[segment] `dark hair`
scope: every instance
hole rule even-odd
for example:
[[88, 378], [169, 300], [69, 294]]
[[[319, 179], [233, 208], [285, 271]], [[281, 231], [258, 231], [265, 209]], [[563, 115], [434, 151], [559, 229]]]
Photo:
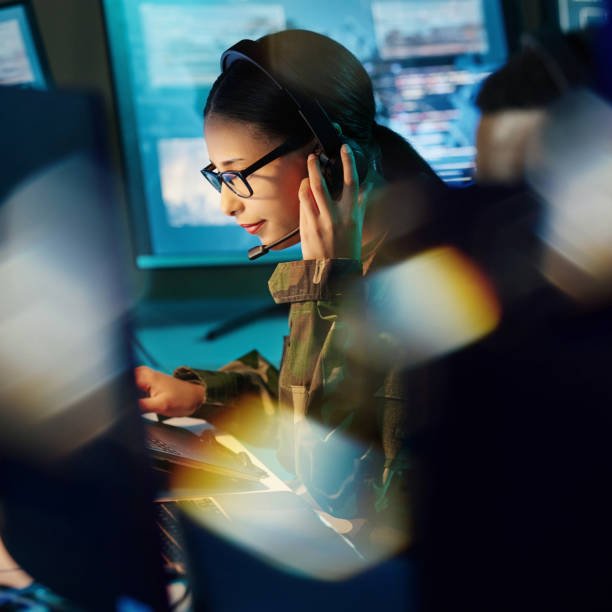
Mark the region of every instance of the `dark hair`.
[[589, 30], [582, 32], [563, 35], [548, 32], [525, 35], [523, 39], [523, 49], [509, 60], [507, 64], [492, 74], [485, 80], [477, 97], [476, 104], [483, 112], [495, 112], [510, 109], [526, 109], [543, 108], [558, 99], [570, 88], [585, 84], [589, 81], [590, 61], [590, 40], [593, 34]]
[[[342, 134], [357, 144], [369, 161], [383, 162], [382, 173], [389, 181], [399, 177], [397, 170], [400, 165], [405, 169], [400, 178], [406, 178], [421, 171], [436, 176], [428, 165], [400, 135], [375, 124], [375, 101], [370, 77], [356, 57], [346, 48], [326, 36], [305, 30], [286, 30], [260, 38], [258, 42], [265, 50], [268, 65], [280, 81], [289, 89], [318, 100], [331, 120], [341, 126]], [[307, 137], [311, 132], [285, 94], [260, 69], [246, 61], [236, 61], [217, 78], [209, 94], [203, 114], [217, 113], [229, 118], [255, 125], [264, 133], [284, 139], [294, 135]], [[387, 175], [385, 159], [396, 161], [391, 177]]]

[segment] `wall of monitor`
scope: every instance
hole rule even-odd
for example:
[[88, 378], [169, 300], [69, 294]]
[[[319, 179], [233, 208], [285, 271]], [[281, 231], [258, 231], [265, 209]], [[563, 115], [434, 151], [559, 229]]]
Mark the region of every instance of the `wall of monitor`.
[[[221, 294], [231, 296], [266, 295], [266, 280], [275, 264], [269, 262], [247, 267], [231, 253], [197, 253], [197, 246], [189, 247], [185, 253], [179, 250], [193, 235], [193, 245], [197, 245], [205, 231], [224, 232], [239, 229], [213, 225], [218, 221], [190, 217], [190, 204], [204, 201], [208, 196], [197, 193], [181, 194], [186, 199], [173, 208], [152, 190], [135, 197], [134, 172], [125, 161], [136, 157], [126, 145], [125, 99], [130, 93], [117, 77], [122, 63], [115, 44], [117, 29], [113, 30], [112, 13], [119, 10], [123, 0], [30, 0], [28, 4], [35, 21], [51, 78], [56, 87], [92, 91], [102, 96], [109, 126], [108, 140], [117, 171], [122, 180], [126, 217], [131, 226], [134, 275], [140, 279], [136, 284], [150, 297], [204, 297], [210, 294], [211, 287]], [[426, 92], [427, 83], [437, 83], [440, 79], [475, 80], [482, 77], [473, 68], [423, 60], [415, 64], [398, 61], [397, 50], [385, 38], [384, 10], [376, 10], [390, 0], [378, 2], [360, 1], [350, 6], [365, 5], [373, 17], [371, 42], [348, 24], [336, 33], [348, 47], [353, 44], [369, 58], [368, 44], [375, 48], [378, 64], [369, 62], [375, 86], [379, 68], [403, 71], [395, 80]], [[601, 9], [600, 2], [580, 3], [581, 13], [576, 12], [572, 0], [502, 0], [498, 2], [462, 0], [475, 11], [481, 6], [497, 6], [500, 12], [504, 47], [495, 50], [494, 59], [497, 63], [517, 48], [521, 34], [545, 27], [571, 27], [585, 18], [584, 8], [589, 9], [591, 17]], [[160, 184], [164, 175], [163, 156], [171, 168], [172, 157], [190, 154], [184, 146], [201, 146], [192, 139], [166, 138], [157, 148], [154, 163], [159, 168]], [[429, 161], [445, 179], [461, 181], [469, 160], [460, 157]], [[424, 155], [440, 150], [440, 134], [414, 134], [411, 140]], [[154, 30], [161, 2], [131, 2], [140, 6], [139, 20]], [[284, 17], [271, 9], [265, 19], [278, 21], [279, 27], [290, 25], [292, 21], [303, 27], [298, 14], [292, 15], [286, 7]], [[147, 32], [129, 31], [129, 12], [125, 8], [125, 32], [136, 39]], [[390, 117], [391, 127], [411, 129], [409, 120], [402, 125], [394, 117]], [[403, 10], [402, 6], [420, 4], [412, 0], [408, 2], [392, 2], [396, 10]], [[495, 42], [489, 33], [489, 40], [479, 43], [493, 50]], [[0, 8], [16, 4], [15, 0], [0, 0]], [[155, 78], [164, 78], [164, 67], [160, 65]], [[380, 86], [381, 98], [394, 95]], [[481, 72], [495, 68], [492, 62], [481, 67]], [[182, 4], [214, 5], [214, 2], [188, 2]], [[171, 219], [165, 226], [154, 219]], [[411, 32], [406, 32], [403, 42], [410, 41]], [[199, 121], [195, 113], [191, 120], [194, 125]], [[164, 192], [171, 192], [172, 185], [168, 183]], [[205, 94], [205, 87], [199, 86], [198, 92]], [[160, 195], [165, 189], [161, 183], [158, 189]], [[154, 213], [156, 205], [164, 214]], [[229, 236], [224, 242], [232, 242], [235, 237]], [[455, 147], [453, 155], [462, 152]], [[288, 4], [278, 1], [274, 6]], [[146, 160], [141, 162], [141, 174]]]

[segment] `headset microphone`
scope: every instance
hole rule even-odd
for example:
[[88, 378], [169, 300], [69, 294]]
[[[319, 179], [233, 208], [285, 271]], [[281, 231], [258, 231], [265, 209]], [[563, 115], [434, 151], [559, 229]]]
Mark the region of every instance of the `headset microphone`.
[[248, 250], [248, 257], [251, 261], [256, 259], [268, 253], [270, 249], [288, 240], [294, 236], [299, 232], [300, 228], [298, 227], [293, 230], [278, 240], [268, 245], [259, 245]]

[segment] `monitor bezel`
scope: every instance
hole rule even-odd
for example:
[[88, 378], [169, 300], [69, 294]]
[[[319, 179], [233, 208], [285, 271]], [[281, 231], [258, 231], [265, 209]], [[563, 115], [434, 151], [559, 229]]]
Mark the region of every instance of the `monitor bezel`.
[[[37, 89], [50, 90], [55, 89], [55, 84], [53, 79], [47, 54], [33, 5], [32, 0], [9, 0], [0, 4], [0, 12], [7, 8], [19, 7], [23, 8], [29, 31], [35, 50], [41, 74], [44, 81], [44, 87]], [[29, 88], [38, 88], [31, 85], [19, 84], [14, 85], [1, 85], [4, 87]]]

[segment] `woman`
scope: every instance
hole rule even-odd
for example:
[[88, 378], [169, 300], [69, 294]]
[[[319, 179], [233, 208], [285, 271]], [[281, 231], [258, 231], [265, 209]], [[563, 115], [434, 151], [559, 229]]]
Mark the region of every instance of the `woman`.
[[[299, 234], [280, 243], [279, 249], [301, 241], [303, 260], [279, 264], [268, 284], [276, 303], [291, 303], [290, 336], [286, 339], [280, 373], [255, 350], [217, 372], [178, 368], [172, 377], [145, 367], [136, 369], [137, 384], [150, 396], [141, 400], [141, 409], [167, 416], [195, 415], [252, 441], [276, 443], [281, 463], [297, 477], [323, 509], [338, 517], [368, 519], [363, 532], [372, 543], [375, 525], [406, 531], [408, 460], [405, 454], [408, 412], [398, 376], [349, 357], [350, 331], [338, 316], [348, 282], [367, 272], [389, 235], [389, 225], [397, 220], [372, 210], [374, 188], [400, 176], [422, 182], [438, 182], [430, 168], [401, 137], [374, 122], [375, 104], [371, 81], [363, 67], [348, 50], [325, 36], [295, 29], [263, 37], [257, 44], [268, 66], [288, 90], [319, 101], [337, 131], [351, 144], [341, 146], [341, 193], [335, 200], [331, 197], [319, 157], [322, 147], [287, 95], [263, 70], [247, 61], [234, 61], [214, 83], [205, 107], [205, 137], [212, 164], [202, 172], [220, 190], [222, 211], [267, 245], [279, 240], [299, 227]], [[249, 168], [273, 152], [272, 159], [244, 178], [235, 178], [232, 172]]]

